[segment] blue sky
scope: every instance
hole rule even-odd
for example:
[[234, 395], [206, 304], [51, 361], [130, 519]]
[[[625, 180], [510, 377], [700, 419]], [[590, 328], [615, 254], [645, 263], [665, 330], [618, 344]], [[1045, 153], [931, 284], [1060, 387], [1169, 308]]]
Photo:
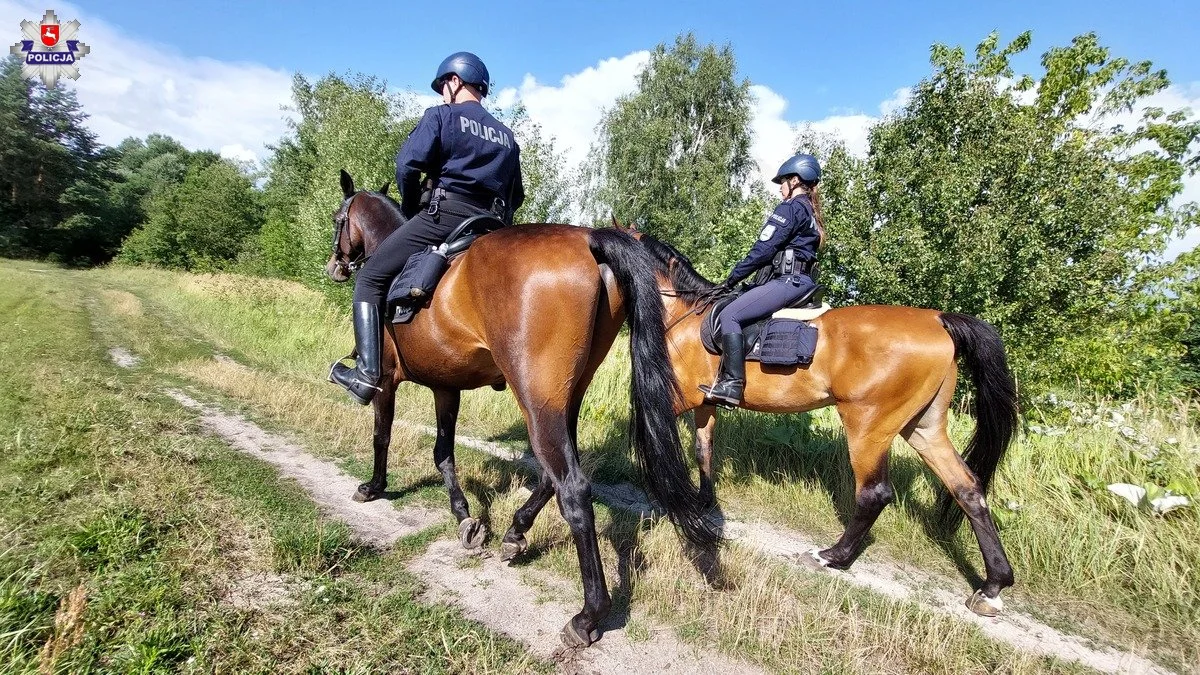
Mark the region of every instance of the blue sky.
[[[806, 129], [840, 137], [852, 152], [865, 154], [869, 127], [906, 102], [909, 88], [929, 73], [928, 56], [932, 43], [961, 44], [969, 50], [994, 29], [1007, 41], [1026, 29], [1034, 31], [1033, 47], [1015, 62], [1018, 72], [1040, 74], [1039, 55], [1083, 32], [1095, 31], [1114, 54], [1134, 60], [1148, 59], [1168, 71], [1174, 85], [1146, 103], [1171, 110], [1187, 106], [1200, 113], [1199, 5], [1196, 0], [1148, 0], [1136, 6], [1103, 0], [1034, 3], [866, 2], [855, 3], [582, 1], [391, 3], [318, 2], [89, 0], [70, 2], [0, 0], [0, 31], [9, 30], [10, 44], [20, 39], [20, 21], [39, 20], [47, 6], [56, 10], [61, 21], [81, 20], [80, 38], [92, 51], [80, 64], [81, 79], [62, 85], [74, 88], [100, 141], [113, 146], [126, 137], [165, 132], [192, 149], [212, 149], [237, 160], [260, 162], [270, 154], [269, 145], [286, 133], [292, 75], [361, 72], [384, 77], [394, 89], [417, 92], [416, 105], [432, 105], [428, 84], [438, 63], [448, 53], [463, 49], [478, 52], [490, 66], [494, 87], [486, 105], [502, 109], [520, 100], [562, 153], [570, 171], [585, 159], [603, 110], [632, 90], [652, 47], [690, 29], [703, 41], [733, 46], [741, 76], [752, 81], [752, 154], [761, 174], [769, 174], [794, 150], [797, 134]], [[1183, 201], [1200, 201], [1200, 175], [1186, 178]], [[1171, 249], [1173, 253], [1200, 243], [1199, 228]], [[1137, 121], [1130, 116], [1105, 123]]]
[[897, 88], [911, 85], [928, 72], [928, 48], [935, 41], [972, 46], [993, 29], [1009, 39], [1024, 29], [1034, 30], [1034, 47], [1020, 65], [1032, 71], [1046, 47], [1067, 43], [1073, 35], [1094, 30], [1115, 53], [1134, 59], [1149, 59], [1167, 69], [1175, 82], [1200, 81], [1200, 59], [1195, 58], [1195, 45], [1200, 44], [1200, 9], [1194, 1], [1101, 2], [859, 2], [855, 3], [723, 2], [469, 2], [356, 4], [330, 1], [276, 2], [162, 2], [109, 0], [77, 3], [81, 9], [136, 36], [173, 47], [186, 56], [259, 63], [272, 68], [315, 74], [358, 70], [383, 76], [397, 86], [422, 86], [444, 53], [462, 48], [476, 51], [487, 60], [497, 87], [516, 86], [527, 72], [542, 82], [556, 82], [604, 59], [650, 48], [688, 29], [704, 40], [733, 45], [743, 75], [783, 95], [797, 117], [814, 118], [845, 111], [871, 111]]

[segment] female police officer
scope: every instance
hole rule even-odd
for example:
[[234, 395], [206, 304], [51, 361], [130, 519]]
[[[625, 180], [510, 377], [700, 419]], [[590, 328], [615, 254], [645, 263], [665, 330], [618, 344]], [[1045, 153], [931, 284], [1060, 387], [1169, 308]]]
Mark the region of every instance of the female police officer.
[[779, 186], [783, 201], [767, 219], [756, 242], [744, 259], [736, 265], [722, 285], [729, 290], [738, 282], [782, 253], [781, 259], [792, 263], [775, 264], [775, 276], [769, 281], [746, 292], [724, 308], [718, 317], [721, 333], [721, 356], [718, 375], [712, 387], [700, 387], [710, 402], [736, 406], [741, 402], [745, 381], [743, 328], [763, 317], [790, 305], [812, 290], [815, 284], [810, 275], [824, 236], [819, 194], [817, 188], [821, 173], [817, 158], [807, 154], [798, 154], [784, 162], [773, 179]]
[[[488, 94], [490, 74], [481, 59], [468, 52], [458, 52], [446, 58], [440, 65], [431, 88], [443, 96], [444, 105], [428, 108], [396, 156], [396, 180], [402, 196], [402, 211], [407, 221], [380, 245], [357, 275], [353, 303], [353, 322], [358, 360], [353, 370], [340, 362], [332, 364], [329, 379], [347, 389], [352, 398], [364, 405], [369, 404], [379, 389], [381, 328], [380, 323], [386, 290], [412, 254], [443, 242], [450, 232], [467, 217], [491, 211], [508, 221], [524, 199], [519, 160], [519, 148], [510, 129], [485, 110], [479, 101]], [[431, 181], [433, 188], [427, 209], [421, 205], [421, 174]]]

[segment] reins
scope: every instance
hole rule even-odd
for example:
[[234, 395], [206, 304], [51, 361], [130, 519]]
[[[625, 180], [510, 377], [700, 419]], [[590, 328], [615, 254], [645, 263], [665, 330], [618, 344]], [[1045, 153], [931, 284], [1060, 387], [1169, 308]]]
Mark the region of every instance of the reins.
[[[669, 332], [680, 323], [690, 316], [697, 316], [701, 315], [716, 302], [730, 293], [715, 285], [713, 288], [700, 293], [697, 299], [698, 303], [667, 324], [665, 332]], [[659, 290], [660, 295], [667, 297], [684, 298], [685, 294], [675, 290], [667, 291]]]

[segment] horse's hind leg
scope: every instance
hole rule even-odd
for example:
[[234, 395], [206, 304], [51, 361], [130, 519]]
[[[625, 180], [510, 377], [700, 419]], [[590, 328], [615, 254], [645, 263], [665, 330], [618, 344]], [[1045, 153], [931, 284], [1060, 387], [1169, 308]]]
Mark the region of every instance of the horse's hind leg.
[[821, 565], [842, 569], [849, 567], [861, 552], [863, 542], [880, 513], [894, 498], [894, 492], [888, 479], [888, 457], [892, 440], [896, 434], [896, 427], [888, 425], [884, 415], [878, 415], [876, 411], [860, 406], [838, 406], [846, 430], [851, 464], [855, 478], [855, 507], [850, 521], [838, 542], [832, 547], [818, 552], [814, 556]]
[[470, 517], [468, 503], [460, 487], [457, 476], [454, 455], [455, 433], [461, 395], [458, 390], [434, 390], [434, 394], [437, 423], [437, 436], [434, 447], [434, 463], [441, 473], [448, 492], [451, 510], [459, 524], [459, 537], [464, 548], [472, 549], [481, 546], [486, 535], [486, 528], [476, 519]]
[[996, 616], [1003, 607], [1000, 592], [1014, 583], [1014, 576], [983, 494], [979, 480], [966, 465], [948, 437], [946, 429], [946, 405], [940, 405], [940, 397], [903, 432], [906, 440], [918, 453], [921, 458], [946, 486], [966, 515], [977, 539], [985, 566], [985, 580], [981, 588], [968, 599], [967, 606], [975, 612], [984, 616]]
[[361, 502], [371, 501], [382, 496], [386, 492], [388, 455], [394, 418], [396, 384], [392, 372], [385, 372], [382, 376], [380, 382], [381, 389], [373, 399], [374, 419], [373, 442], [373, 473], [369, 482], [361, 484], [353, 496], [354, 501]]
[[[542, 467], [545, 477], [526, 506], [535, 506], [535, 500], [548, 499], [550, 494], [557, 494], [560, 511], [571, 530], [579, 561], [584, 592], [584, 607], [562, 630], [562, 640], [569, 646], [587, 646], [599, 639], [599, 623], [609, 612], [611, 603], [606, 584], [596, 531], [590, 481], [580, 465], [568, 418], [569, 404], [565, 403], [556, 409], [553, 404], [531, 405], [533, 399], [518, 385], [513, 385], [527, 420], [532, 448]], [[530, 522], [538, 509], [533, 509], [529, 516]]]

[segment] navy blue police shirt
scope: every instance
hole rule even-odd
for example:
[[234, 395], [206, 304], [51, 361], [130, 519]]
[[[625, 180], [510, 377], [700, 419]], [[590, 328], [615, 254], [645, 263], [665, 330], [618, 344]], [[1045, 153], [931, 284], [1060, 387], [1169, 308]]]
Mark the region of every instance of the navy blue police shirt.
[[460, 103], [438, 105], [427, 110], [396, 156], [396, 182], [401, 192], [403, 211], [408, 218], [419, 210], [422, 174], [436, 178], [437, 185], [449, 192], [473, 196], [486, 200], [499, 197], [507, 201], [510, 214], [520, 207], [525, 197], [520, 168], [519, 148], [510, 129], [491, 115], [479, 102], [469, 101]]
[[772, 261], [776, 253], [787, 248], [795, 249], [796, 261], [815, 261], [820, 241], [820, 234], [815, 221], [811, 203], [806, 194], [781, 202], [767, 219], [755, 243], [745, 258], [734, 267], [727, 280], [731, 284], [738, 282]]

